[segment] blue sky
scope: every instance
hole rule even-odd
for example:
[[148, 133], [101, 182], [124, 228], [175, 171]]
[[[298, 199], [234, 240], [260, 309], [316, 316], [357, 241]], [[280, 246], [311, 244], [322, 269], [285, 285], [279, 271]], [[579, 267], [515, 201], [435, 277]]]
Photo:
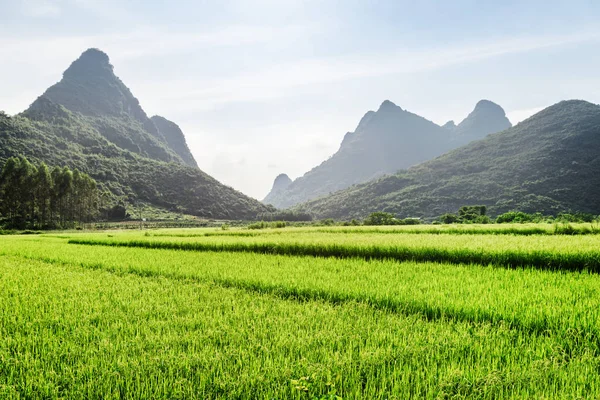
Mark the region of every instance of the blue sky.
[[201, 168], [223, 182], [259, 199], [265, 196], [277, 174], [285, 172], [295, 179], [336, 152], [345, 133], [353, 130], [363, 115], [387, 98], [402, 107], [441, 124], [451, 119], [461, 121], [481, 98], [491, 99], [504, 107], [513, 124], [562, 99], [580, 98], [600, 104], [600, 1], [429, 1], [287, 0], [162, 1], [145, 0], [0, 0], [0, 45], [3, 55], [0, 65], [0, 108], [14, 114], [23, 110], [49, 86], [59, 80], [64, 69], [88, 47], [98, 47], [108, 53], [117, 74], [131, 88], [149, 115], [159, 114], [179, 123]]

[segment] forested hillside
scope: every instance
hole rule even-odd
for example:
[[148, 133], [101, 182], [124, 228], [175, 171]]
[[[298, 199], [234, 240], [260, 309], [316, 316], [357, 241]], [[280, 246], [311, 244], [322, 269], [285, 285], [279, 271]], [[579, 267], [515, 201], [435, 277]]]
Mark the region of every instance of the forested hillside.
[[457, 210], [461, 206], [471, 204], [487, 205], [490, 215], [513, 210], [553, 214], [563, 211], [577, 211], [600, 215], [600, 106], [583, 101], [573, 100], [561, 102], [546, 109], [508, 130], [494, 134], [407, 170], [343, 190], [326, 197], [300, 205], [297, 209], [310, 212], [321, 218], [327, 217], [347, 219], [364, 217], [374, 211], [386, 211], [405, 217], [433, 217]]
[[12, 156], [24, 156], [36, 163], [44, 162], [50, 165], [64, 165], [88, 174], [97, 181], [100, 190], [109, 193], [112, 202], [121, 200], [131, 204], [141, 201], [160, 207], [209, 218], [240, 219], [252, 219], [258, 214], [275, 210], [217, 181], [197, 168], [180, 129], [168, 120], [158, 119], [158, 126], [168, 129], [163, 135], [156, 124], [148, 117], [130, 91], [115, 75], [106, 55], [98, 50], [87, 50], [65, 73], [63, 80], [49, 89], [22, 114], [10, 116], [0, 112], [0, 165]]

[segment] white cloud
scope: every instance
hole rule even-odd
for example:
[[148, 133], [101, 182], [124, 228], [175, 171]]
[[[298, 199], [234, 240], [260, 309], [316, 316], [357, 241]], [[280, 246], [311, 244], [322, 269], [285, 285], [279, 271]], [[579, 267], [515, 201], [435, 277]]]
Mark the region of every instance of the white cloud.
[[475, 62], [504, 55], [521, 53], [551, 47], [590, 41], [600, 41], [600, 32], [585, 32], [577, 34], [558, 36], [544, 36], [501, 40], [489, 43], [477, 43], [464, 46], [452, 46], [436, 49], [399, 51], [392, 54], [378, 54], [332, 58], [317, 58], [292, 61], [276, 65], [266, 65], [262, 70], [245, 73], [222, 79], [190, 77], [185, 79], [165, 80], [146, 84], [143, 89], [149, 98], [150, 93], [161, 93], [162, 101], [180, 105], [185, 109], [209, 110], [230, 102], [245, 102], [270, 100], [291, 95], [297, 95], [301, 88], [318, 88], [321, 84], [387, 75], [398, 75], [438, 69], [455, 65]]

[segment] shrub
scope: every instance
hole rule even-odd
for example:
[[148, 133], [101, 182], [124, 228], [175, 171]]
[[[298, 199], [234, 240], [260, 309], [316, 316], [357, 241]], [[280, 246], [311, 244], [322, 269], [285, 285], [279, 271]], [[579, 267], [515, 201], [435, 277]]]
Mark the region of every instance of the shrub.
[[284, 228], [288, 225], [285, 221], [281, 221], [269, 222], [261, 221], [259, 222], [253, 223], [247, 226], [248, 229], [258, 229], [277, 228]]
[[459, 209], [458, 214], [459, 219], [463, 222], [474, 222], [480, 217], [486, 215], [487, 208], [483, 205], [475, 205], [473, 206], [464, 206]]
[[372, 212], [364, 221], [364, 225], [396, 225], [398, 220], [393, 214], [385, 212]]
[[335, 225], [335, 220], [334, 220], [330, 218], [328, 219], [324, 219], [320, 221], [320, 224], [326, 226], [331, 226]]
[[264, 229], [268, 227], [268, 225], [266, 222], [262, 221], [258, 222], [256, 222], [251, 224], [246, 227], [249, 229]]
[[500, 215], [496, 219], [496, 223], [523, 223], [532, 221], [532, 215], [519, 211], [510, 211]]
[[460, 222], [458, 216], [454, 214], [448, 213], [446, 213], [439, 218], [440, 222], [444, 224], [452, 224]]

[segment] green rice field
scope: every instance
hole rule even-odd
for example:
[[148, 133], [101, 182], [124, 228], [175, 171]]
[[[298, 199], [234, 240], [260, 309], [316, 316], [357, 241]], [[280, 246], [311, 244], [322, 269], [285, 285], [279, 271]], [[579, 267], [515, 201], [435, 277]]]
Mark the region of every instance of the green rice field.
[[41, 235], [0, 236], [0, 399], [522, 399], [584, 399], [600, 397], [600, 237], [591, 225], [572, 226], [577, 234], [565, 234], [551, 225], [476, 225], [461, 227], [428, 226], [384, 227], [323, 227], [268, 229], [196, 229], [54, 233]]

